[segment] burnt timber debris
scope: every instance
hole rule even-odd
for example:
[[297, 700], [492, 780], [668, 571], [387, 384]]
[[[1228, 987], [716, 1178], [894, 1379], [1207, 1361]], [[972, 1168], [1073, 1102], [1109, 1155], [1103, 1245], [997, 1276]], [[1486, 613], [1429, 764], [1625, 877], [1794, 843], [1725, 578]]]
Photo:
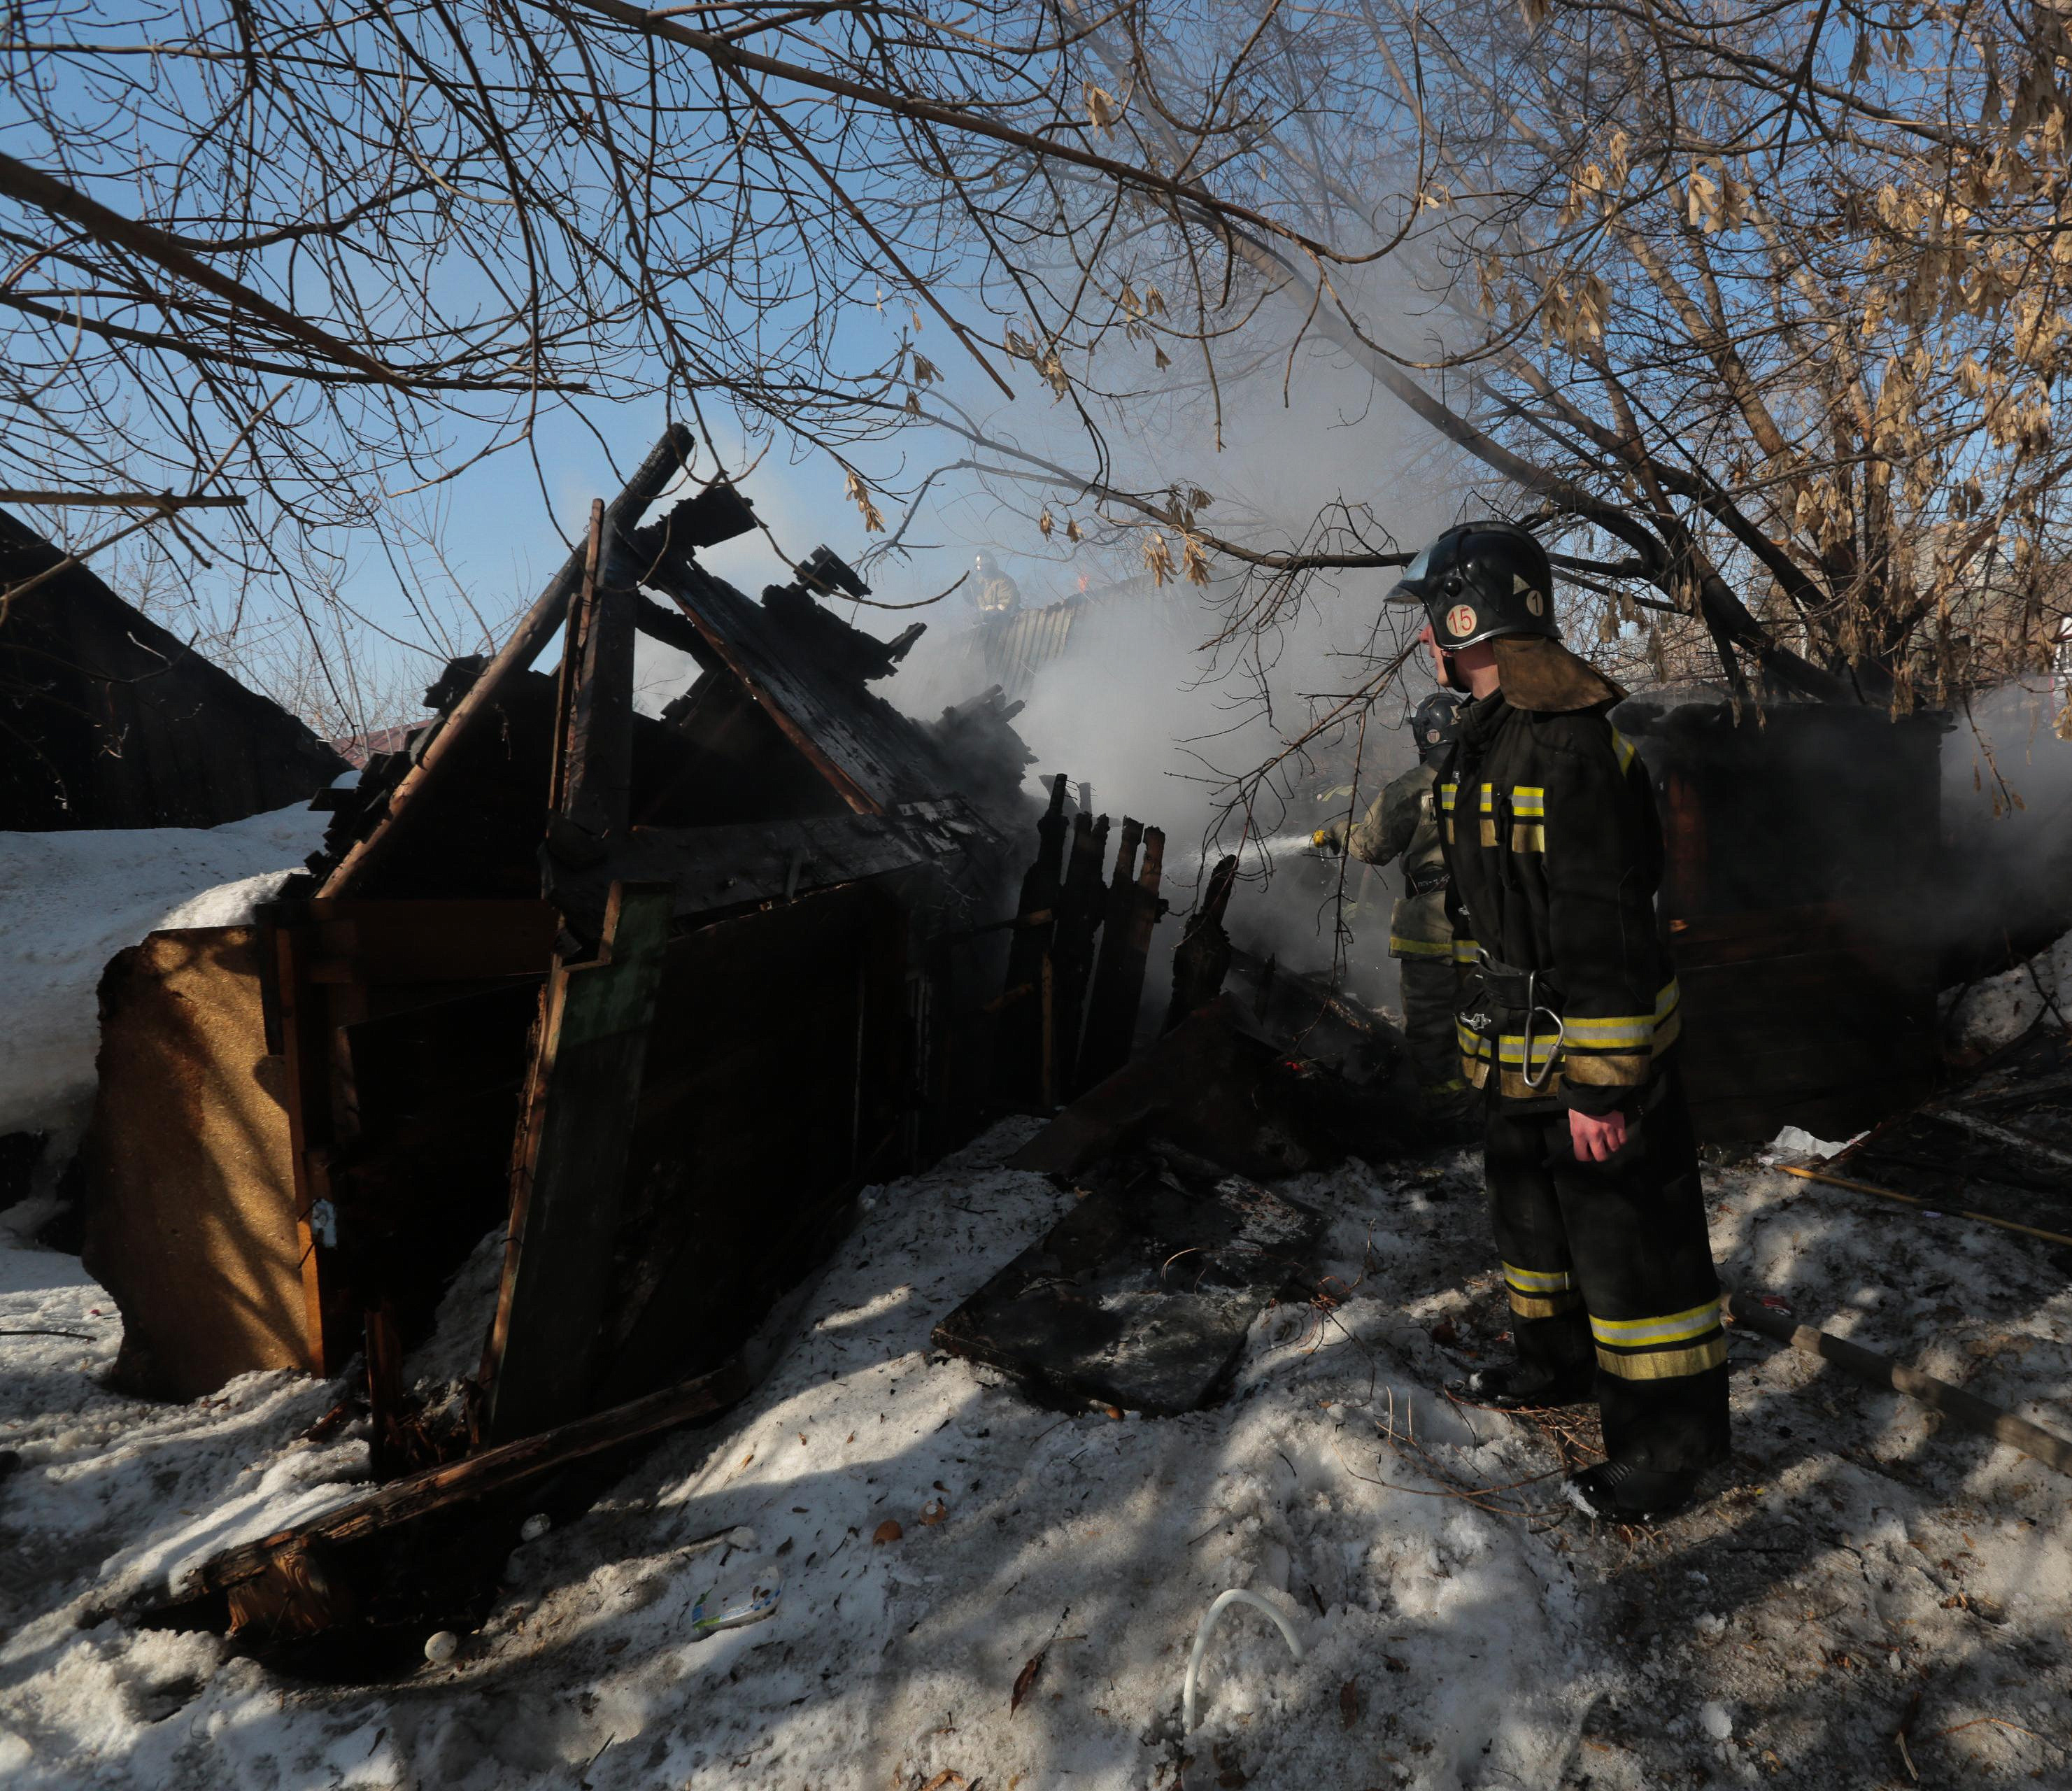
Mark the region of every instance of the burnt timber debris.
[[1325, 1224], [1322, 1213], [1234, 1176], [1189, 1175], [1166, 1161], [1147, 1156], [1124, 1159], [1110, 1185], [1087, 1192], [1049, 1233], [1008, 1264], [934, 1329], [937, 1346], [1009, 1373], [1040, 1402], [1071, 1410], [1093, 1402], [1154, 1416], [1179, 1414], [1212, 1402], [1227, 1390], [1253, 1321], [1284, 1291], [1299, 1291]]
[[1234, 947], [1223, 925], [1240, 863], [1235, 854], [1223, 857], [1211, 873], [1199, 906], [1187, 919], [1174, 959], [1172, 992], [1161, 1031], [1170, 1031], [1192, 1012], [1211, 1002], [1220, 991], [1232, 965]]
[[1002, 1015], [997, 1036], [997, 1087], [1005, 1101], [1043, 1113], [1102, 1081], [1128, 1059], [1137, 1031], [1153, 930], [1170, 905], [1158, 894], [1163, 872], [1164, 834], [1128, 817], [1121, 823], [1111, 874], [1104, 878], [1110, 820], [1080, 812], [1067, 824], [1063, 809], [1069, 780], [1061, 772], [1053, 780], [1047, 809], [1038, 825], [1038, 854], [1024, 875], [1003, 990], [993, 1007]]
[[7, 603], [0, 637], [0, 831], [216, 826], [301, 802], [348, 769], [347, 763], [295, 718], [206, 660], [120, 597], [84, 564], [60, 568], [66, 556], [10, 515], [0, 511], [0, 587], [51, 574]]
[[2072, 1040], [2047, 1014], [2021, 1037], [1996, 1052], [1933, 1099], [1883, 1122], [1839, 1154], [1815, 1166], [1791, 1167], [1788, 1171], [1806, 1179], [1913, 1207], [1918, 1213], [1968, 1224], [1984, 1223], [2058, 1246], [2066, 1267], [2072, 1270]]

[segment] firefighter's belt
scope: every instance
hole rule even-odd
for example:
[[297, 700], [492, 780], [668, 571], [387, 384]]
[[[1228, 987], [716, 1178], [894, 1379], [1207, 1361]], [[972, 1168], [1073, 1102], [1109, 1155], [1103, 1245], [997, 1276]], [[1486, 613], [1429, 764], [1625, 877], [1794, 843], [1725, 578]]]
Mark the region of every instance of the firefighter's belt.
[[1484, 949], [1478, 946], [1470, 978], [1478, 986], [1488, 1003], [1523, 1012], [1536, 1008], [1558, 1015], [1564, 1003], [1561, 994], [1542, 971], [1521, 970], [1496, 959]]
[[1445, 888], [1450, 884], [1450, 875], [1444, 861], [1405, 872], [1406, 894], [1412, 897], [1423, 896]]
[[1502, 1040], [1506, 1034], [1523, 1038], [1520, 1074], [1527, 1089], [1540, 1089], [1549, 1080], [1565, 1035], [1561, 994], [1540, 971], [1522, 970], [1494, 958], [1484, 948], [1478, 947], [1462, 991], [1457, 1016], [1463, 1028], [1488, 1043], [1492, 1063], [1503, 1061]]

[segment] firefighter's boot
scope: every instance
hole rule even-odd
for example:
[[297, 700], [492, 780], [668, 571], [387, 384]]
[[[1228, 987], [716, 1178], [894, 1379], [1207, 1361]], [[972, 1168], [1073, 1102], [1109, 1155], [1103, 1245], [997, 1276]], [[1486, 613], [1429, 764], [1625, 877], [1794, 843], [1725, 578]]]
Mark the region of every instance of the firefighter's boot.
[[1596, 1521], [1637, 1523], [1658, 1521], [1673, 1515], [1690, 1504], [1698, 1476], [1693, 1470], [1659, 1471], [1614, 1460], [1572, 1474], [1564, 1485], [1564, 1497], [1586, 1517]]
[[1462, 1402], [1503, 1410], [1527, 1410], [1582, 1404], [1594, 1402], [1594, 1373], [1590, 1369], [1580, 1367], [1564, 1373], [1536, 1365], [1513, 1362], [1475, 1370], [1462, 1381], [1449, 1383], [1447, 1390]]

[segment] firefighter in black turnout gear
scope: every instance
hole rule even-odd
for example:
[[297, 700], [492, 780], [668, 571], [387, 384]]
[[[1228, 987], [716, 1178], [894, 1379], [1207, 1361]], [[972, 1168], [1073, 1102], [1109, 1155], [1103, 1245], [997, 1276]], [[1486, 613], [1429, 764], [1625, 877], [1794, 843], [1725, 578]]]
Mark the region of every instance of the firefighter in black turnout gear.
[[1485, 1173], [1518, 1349], [1515, 1363], [1472, 1376], [1465, 1396], [1504, 1407], [1598, 1402], [1608, 1461], [1570, 1477], [1568, 1496], [1591, 1517], [1632, 1520], [1666, 1515], [1688, 1501], [1696, 1478], [1728, 1449], [1726, 1355], [1692, 1131], [1677, 1066], [1678, 992], [1654, 907], [1663, 864], [1659, 832], [1645, 769], [1608, 718], [1622, 691], [1559, 643], [1547, 553], [1523, 529], [1494, 521], [1449, 529], [1412, 562], [1390, 599], [1422, 605], [1441, 681], [1469, 693], [1455, 747], [1438, 776], [1454, 955], [1465, 976], [1458, 1029], [1464, 1073], [1486, 1102]]
[[1426, 697], [1413, 714], [1411, 730], [1420, 755], [1419, 764], [1390, 782], [1358, 823], [1334, 822], [1314, 834], [1313, 843], [1379, 867], [1400, 858], [1405, 890], [1392, 910], [1388, 953], [1399, 962], [1405, 1033], [1425, 1120], [1435, 1139], [1457, 1140], [1479, 1131], [1479, 1102], [1463, 1077], [1456, 1034], [1459, 975], [1453, 961], [1452, 926], [1445, 901], [1449, 877], [1442, 844], [1437, 801], [1437, 772], [1453, 750], [1461, 698], [1449, 690]]

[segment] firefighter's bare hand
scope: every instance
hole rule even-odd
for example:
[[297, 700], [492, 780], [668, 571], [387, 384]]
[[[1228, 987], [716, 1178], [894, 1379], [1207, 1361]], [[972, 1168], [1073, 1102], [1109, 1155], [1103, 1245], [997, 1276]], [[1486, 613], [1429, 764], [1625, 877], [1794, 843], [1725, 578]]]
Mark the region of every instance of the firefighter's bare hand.
[[1568, 1116], [1573, 1152], [1578, 1161], [1605, 1162], [1626, 1145], [1627, 1135], [1627, 1122], [1624, 1114], [1615, 1110], [1601, 1118], [1571, 1110]]

